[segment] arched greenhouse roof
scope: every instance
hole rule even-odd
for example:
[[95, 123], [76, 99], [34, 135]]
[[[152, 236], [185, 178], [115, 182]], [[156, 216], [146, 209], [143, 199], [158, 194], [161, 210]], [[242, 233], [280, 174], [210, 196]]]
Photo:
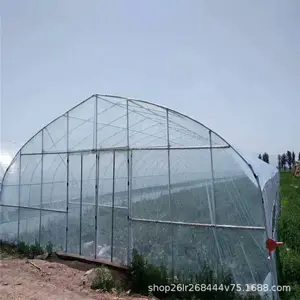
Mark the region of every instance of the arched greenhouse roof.
[[[100, 95], [96, 94], [87, 99], [53, 121], [43, 128], [26, 143], [17, 154], [16, 158], [21, 154], [61, 153], [81, 151], [91, 151], [97, 149], [124, 149], [128, 147], [135, 149], [162, 149], [167, 148], [169, 143], [170, 149], [199, 149], [211, 146], [222, 149], [231, 148], [236, 155], [235, 159], [241, 166], [255, 184], [252, 170], [247, 170], [250, 164], [261, 180], [262, 185], [277, 172], [277, 169], [263, 163], [259, 159], [248, 153], [237, 151], [219, 135], [201, 123], [187, 116], [168, 108], [150, 102], [108, 95]], [[221, 165], [226, 169], [230, 168], [224, 161]]]

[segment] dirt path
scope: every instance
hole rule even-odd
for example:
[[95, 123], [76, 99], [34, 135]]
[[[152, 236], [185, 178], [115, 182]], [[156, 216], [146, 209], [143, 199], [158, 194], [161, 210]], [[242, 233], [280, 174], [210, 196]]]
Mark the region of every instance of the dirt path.
[[98, 299], [107, 300], [114, 300], [118, 299], [129, 300], [142, 300], [149, 299], [146, 297], [122, 297], [116, 294], [115, 295], [93, 291], [90, 288], [83, 285], [83, 276], [85, 272], [60, 263], [40, 260], [29, 260], [42, 269], [40, 270], [23, 259], [6, 259], [0, 261], [0, 299], [4, 300], [86, 300]]

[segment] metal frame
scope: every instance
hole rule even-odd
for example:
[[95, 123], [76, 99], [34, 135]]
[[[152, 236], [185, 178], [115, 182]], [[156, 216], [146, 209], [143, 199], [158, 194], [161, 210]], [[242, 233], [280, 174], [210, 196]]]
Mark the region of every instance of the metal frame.
[[96, 154], [96, 175], [95, 180], [96, 178], [95, 187], [95, 221], [94, 227], [95, 225], [94, 248], [94, 258], [98, 257], [97, 256], [98, 235], [98, 210], [99, 204], [98, 206], [99, 196], [99, 170], [100, 154], [98, 151]]
[[221, 264], [222, 265], [223, 265], [223, 261], [221, 252], [217, 235], [216, 230], [217, 219], [216, 212], [216, 206], [215, 187], [214, 165], [213, 160], [212, 135], [211, 137], [212, 133], [210, 129], [209, 131], [209, 135], [210, 151], [210, 160], [211, 170], [212, 190], [212, 194], [213, 214], [213, 225], [212, 231], [216, 245], [217, 251]]
[[[68, 238], [69, 220], [69, 186], [70, 160], [70, 156], [69, 152], [67, 154], [67, 174], [66, 193], [66, 221], [65, 240], [65, 251], [68, 252]], [[66, 113], [67, 119], [67, 146], [66, 144], [67, 151], [69, 151], [69, 116], [69, 112]]]
[[[171, 187], [171, 170], [170, 151], [170, 143], [169, 124], [169, 112], [167, 108], [166, 112], [167, 138], [167, 146], [168, 166], [168, 186], [169, 202], [170, 218], [172, 223], [174, 221], [173, 218], [174, 214], [173, 213], [172, 196]], [[174, 226], [171, 225], [171, 256], [172, 272], [172, 276], [174, 276]]]
[[127, 264], [131, 264], [131, 254], [132, 248], [131, 250], [132, 240], [132, 235], [131, 210], [131, 180], [132, 174], [131, 170], [132, 164], [132, 160], [130, 156], [130, 141], [129, 126], [130, 128], [129, 121], [129, 104], [127, 99], [126, 104], [126, 116], [127, 122], [126, 126], [127, 136], [127, 185], [128, 208], [128, 235], [127, 256]]
[[42, 142], [42, 147], [41, 164], [41, 179], [40, 196], [40, 208], [39, 231], [39, 243], [41, 243], [41, 236], [42, 218], [42, 214], [43, 196], [43, 184], [44, 162], [44, 156], [43, 152], [44, 150], [44, 130], [42, 130], [41, 135], [42, 133], [42, 138], [41, 136]]
[[[21, 203], [21, 178], [22, 162], [21, 155], [20, 155], [19, 172], [18, 176], [19, 178], [18, 195], [18, 205], [19, 203], [18, 212], [18, 216], [17, 239], [18, 244], [20, 241], [20, 221]], [[2, 195], [3, 185], [0, 194], [0, 196]], [[0, 198], [0, 200], [1, 200], [1, 196]], [[0, 201], [1, 203], [2, 201]], [[4, 179], [3, 180], [4, 182]]]
[[68, 249], [68, 224], [69, 206], [69, 154], [67, 154], [67, 175], [66, 192], [66, 224], [65, 241], [65, 250], [67, 253]]
[[[162, 147], [130, 147], [130, 150], [135, 151], [140, 151], [144, 150], [149, 151], [154, 151], [169, 150], [167, 149], [174, 150], [194, 150], [209, 149], [211, 148], [210, 146], [180, 147], [166, 147], [160, 146]], [[51, 151], [43, 152], [44, 155], [49, 154], [70, 154], [91, 153], [95, 153], [96, 149], [90, 149], [91, 150], [83, 150], [61, 151]], [[101, 148], [97, 149], [101, 151], [109, 151], [107, 152], [116, 151], [128, 151], [128, 147], [116, 147], [114, 148]], [[20, 154], [23, 156], [34, 156], [43, 154], [40, 152], [35, 152], [33, 153], [28, 153]], [[212, 150], [213, 149], [228, 149], [232, 147], [228, 146], [212, 146]]]
[[[96, 153], [96, 166], [95, 170], [96, 174], [95, 179], [96, 180], [95, 185], [95, 210], [94, 225], [95, 229], [94, 238], [94, 256], [95, 260], [97, 256], [98, 234], [98, 204], [99, 198], [98, 200], [99, 194], [99, 168], [100, 154], [98, 150]], [[96, 149], [98, 144], [97, 123], [98, 125], [98, 97], [96, 94], [95, 101], [95, 111], [94, 122], [95, 120], [94, 129], [94, 149]]]
[[173, 221], [169, 221], [157, 220], [149, 219], [135, 218], [131, 218], [131, 221], [149, 223], [164, 224], [177, 225], [195, 227], [203, 227], [218, 228], [235, 229], [254, 230], [260, 230], [264, 231], [266, 227], [250, 226], [226, 225], [216, 224], [212, 224], [206, 223], [208, 224], [200, 223], [185, 222]]
[[80, 221], [79, 219], [80, 224], [79, 235], [79, 255], [83, 254], [82, 253], [82, 205], [83, 187], [83, 179], [82, 181], [83, 175], [83, 154], [81, 154], [80, 161]]
[[[41, 209], [38, 207], [22, 206], [23, 205], [17, 206], [19, 205], [13, 205], [1, 204], [0, 206], [5, 207], [11, 208], [15, 208], [17, 209], [19, 208], [23, 209], [27, 209], [36, 211], [40, 211]], [[63, 213], [64, 214], [68, 212], [66, 211], [51, 209], [43, 208], [42, 211], [51, 212], [59, 213]]]
[[[80, 255], [81, 253], [82, 215], [82, 190], [83, 154], [96, 153], [96, 172], [95, 195], [95, 256], [96, 258], [98, 215], [99, 177], [99, 170], [100, 152], [108, 151], [113, 153], [115, 160], [115, 152], [127, 151], [127, 181], [128, 211], [128, 255], [127, 263], [129, 264], [131, 260], [132, 240], [132, 222], [156, 222], [154, 223], [194, 226], [200, 226], [213, 227], [213, 231], [217, 228], [264, 230], [268, 236], [267, 229], [266, 212], [264, 202], [264, 198], [259, 180], [252, 167], [238, 151], [216, 133], [201, 123], [192, 118], [168, 108], [150, 102], [116, 96], [95, 94], [77, 105], [73, 108], [57, 118], [39, 131], [21, 148], [12, 162], [5, 172], [3, 179], [4, 183], [7, 173], [15, 159], [19, 154], [18, 206], [1, 204], [1, 200], [3, 196], [4, 184], [0, 192], [0, 206], [7, 207], [14, 207], [18, 208], [18, 222], [17, 237], [19, 242], [20, 234], [20, 210], [24, 208], [36, 210], [40, 210], [39, 237], [41, 241], [41, 225], [42, 211], [51, 211], [55, 212], [66, 213], [66, 239], [65, 250], [68, 251], [68, 221], [69, 205], [70, 155], [77, 154], [81, 156], [80, 200]], [[210, 154], [212, 177], [213, 224], [207, 224], [179, 222], [170, 222], [132, 218], [131, 196], [132, 198], [132, 152], [145, 150], [149, 151], [164, 150], [168, 151], [168, 187], [170, 203], [170, 211], [172, 216], [171, 193], [171, 187], [170, 154], [170, 150], [187, 150], [191, 149], [210, 149]], [[261, 196], [261, 205], [264, 215], [264, 227], [223, 225], [217, 224], [216, 211], [215, 186], [215, 181], [213, 169], [213, 158], [212, 149], [232, 149], [235, 154], [247, 165], [256, 180]], [[150, 105], [159, 109], [166, 111], [167, 127], [167, 147], [130, 147], [129, 101], [137, 105], [142, 107], [143, 104]], [[43, 162], [45, 154], [67, 154], [67, 182], [66, 186], [67, 190], [67, 202], [66, 211], [47, 209], [42, 209], [43, 183]], [[97, 138], [98, 134], [98, 109], [99, 99], [112, 103], [111, 99], [117, 99], [126, 101], [126, 106], [122, 106], [126, 109], [127, 124], [126, 125], [127, 141], [125, 147], [98, 148], [98, 142]], [[84, 103], [95, 97], [93, 137], [93, 149], [70, 151], [69, 144], [69, 112]], [[182, 117], [199, 125], [209, 133], [209, 146], [189, 147], [185, 147], [177, 146], [171, 147], [170, 143], [169, 122], [169, 113]], [[41, 163], [41, 191], [40, 208], [21, 206], [22, 166], [22, 156], [35, 155], [42, 154]], [[44, 151], [44, 136], [43, 138], [44, 129], [64, 115], [67, 119], [67, 151]], [[40, 133], [42, 134], [42, 148], [41, 152], [31, 153], [22, 153], [22, 149], [33, 139]], [[274, 280], [277, 277], [273, 259], [271, 257], [270, 266]], [[222, 145], [212, 145], [212, 134], [219, 138]], [[172, 249], [173, 248], [174, 237], [172, 233]], [[114, 202], [111, 210], [114, 214]], [[174, 254], [172, 250], [172, 263], [174, 259]], [[112, 232], [114, 227], [112, 220]], [[113, 259], [113, 251], [110, 258]], [[115, 190], [113, 186], [113, 195]], [[115, 165], [113, 171], [115, 173]]]
[[112, 211], [111, 234], [111, 262], [113, 262], [113, 258], [114, 242], [114, 215], [115, 197], [115, 151], [113, 151], [113, 173], [112, 190]]

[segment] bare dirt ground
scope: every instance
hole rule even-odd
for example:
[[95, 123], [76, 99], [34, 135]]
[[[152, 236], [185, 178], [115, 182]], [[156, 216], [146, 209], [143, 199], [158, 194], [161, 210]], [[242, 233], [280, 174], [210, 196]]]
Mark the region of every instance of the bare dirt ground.
[[72, 262], [64, 263], [52, 261], [19, 259], [0, 259], [0, 299], [3, 300], [87, 300], [97, 299], [106, 300], [114, 300], [118, 299], [129, 300], [144, 300], [149, 298], [147, 297], [123, 296], [116, 294], [103, 293], [91, 290], [88, 286], [84, 285], [83, 277], [86, 271], [92, 267], [78, 262]]

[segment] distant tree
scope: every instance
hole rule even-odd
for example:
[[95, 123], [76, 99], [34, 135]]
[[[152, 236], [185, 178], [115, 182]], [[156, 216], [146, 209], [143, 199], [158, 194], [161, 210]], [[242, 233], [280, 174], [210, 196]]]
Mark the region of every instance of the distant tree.
[[299, 151], [298, 160], [299, 162], [300, 160], [300, 153]]
[[292, 153], [288, 150], [286, 154], [287, 159], [287, 163], [290, 170], [291, 170], [292, 166]]
[[295, 163], [295, 153], [293, 150], [292, 155], [292, 164], [294, 167]]
[[265, 152], [262, 156], [262, 160], [267, 163], [269, 163], [269, 155]]
[[287, 170], [286, 169], [287, 158], [285, 153], [284, 152], [281, 156], [281, 167], [283, 170]]
[[[262, 159], [262, 157], [260, 153], [258, 156], [259, 159]], [[300, 153], [299, 154], [300, 156]]]
[[281, 170], [282, 169], [282, 165], [281, 156], [279, 153], [278, 158], [278, 169]]

